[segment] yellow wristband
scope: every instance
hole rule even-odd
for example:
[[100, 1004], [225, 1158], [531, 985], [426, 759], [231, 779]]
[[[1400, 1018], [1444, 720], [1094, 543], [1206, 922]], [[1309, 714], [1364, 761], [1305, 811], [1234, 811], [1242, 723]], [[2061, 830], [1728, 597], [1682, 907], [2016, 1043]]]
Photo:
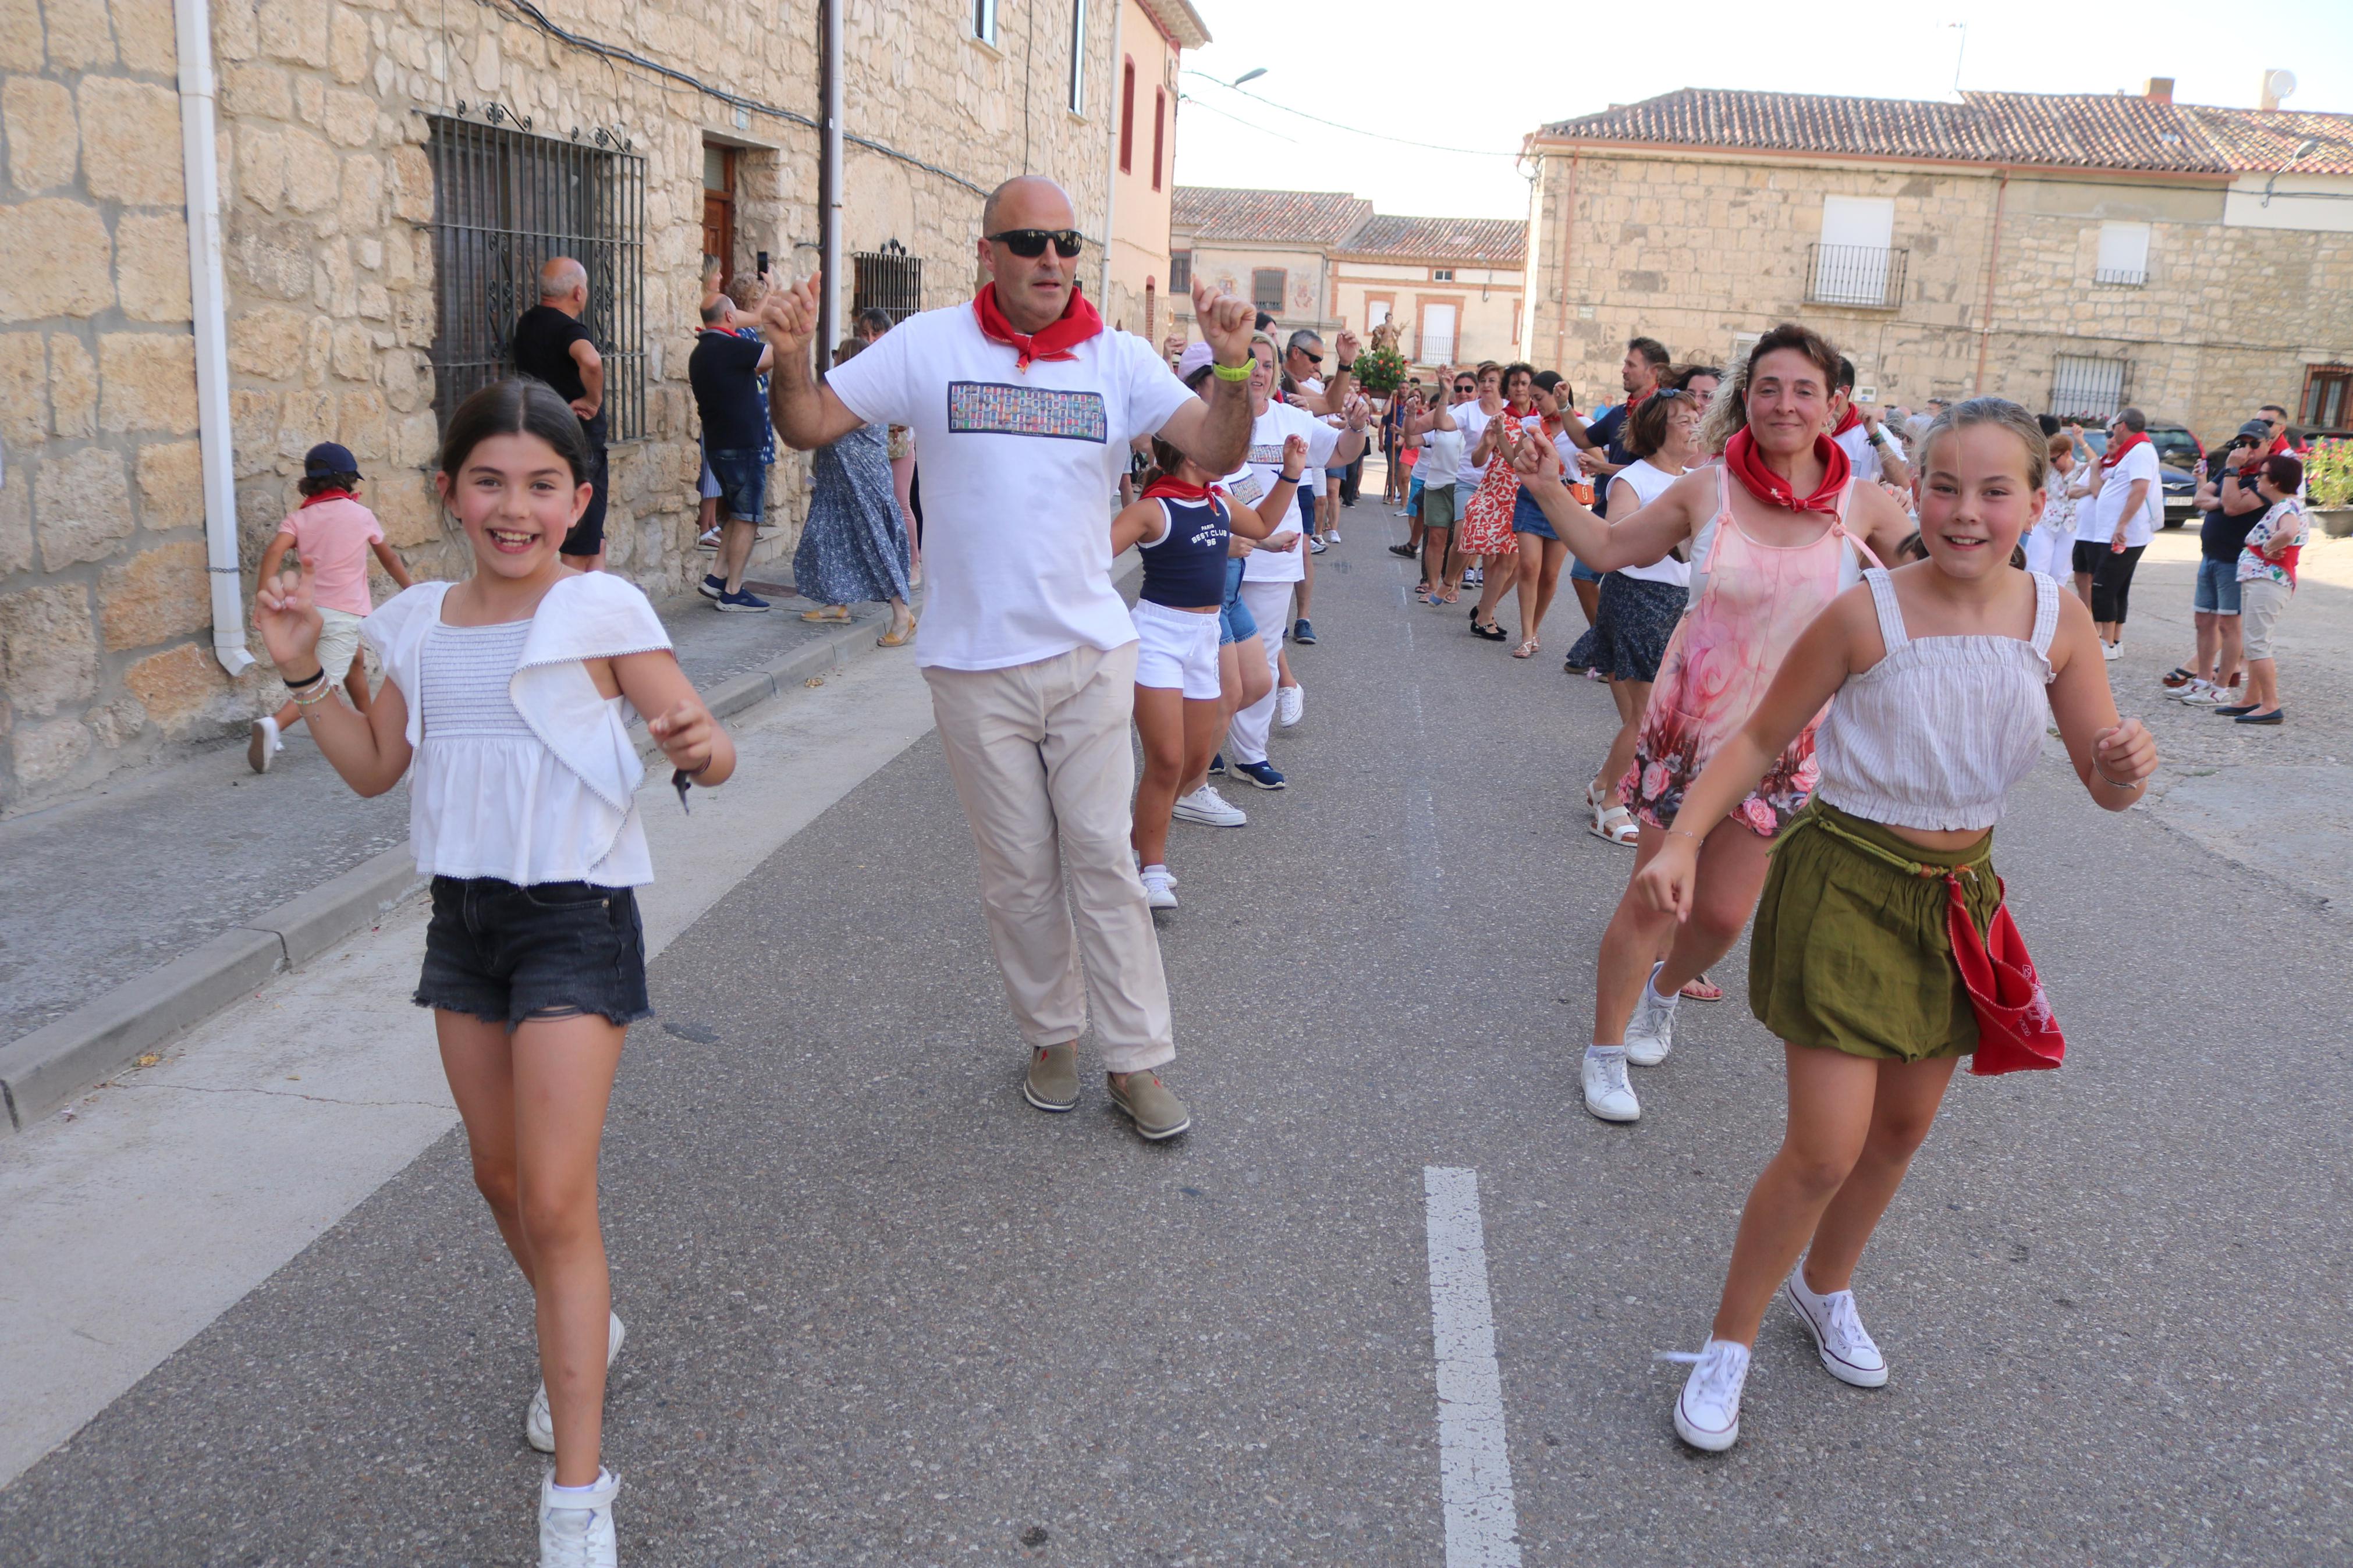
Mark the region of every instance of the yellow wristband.
[[1247, 382], [1252, 367], [1248, 363], [1232, 366], [1213, 363], [1213, 371], [1218, 379], [1236, 383]]

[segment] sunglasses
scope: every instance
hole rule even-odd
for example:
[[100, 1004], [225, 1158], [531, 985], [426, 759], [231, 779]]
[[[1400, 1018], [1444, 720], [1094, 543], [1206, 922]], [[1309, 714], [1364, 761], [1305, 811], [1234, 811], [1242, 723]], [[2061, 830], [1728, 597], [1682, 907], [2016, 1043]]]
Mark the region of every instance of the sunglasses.
[[1016, 257], [1027, 259], [1040, 258], [1050, 242], [1059, 257], [1065, 258], [1076, 258], [1081, 252], [1083, 236], [1076, 229], [1053, 231], [1029, 228], [1009, 230], [984, 236], [989, 242], [1002, 245]]
[[1465, 393], [1475, 391], [1474, 384], [1468, 382], [1461, 382], [1456, 384], [1454, 388], [1457, 392]]

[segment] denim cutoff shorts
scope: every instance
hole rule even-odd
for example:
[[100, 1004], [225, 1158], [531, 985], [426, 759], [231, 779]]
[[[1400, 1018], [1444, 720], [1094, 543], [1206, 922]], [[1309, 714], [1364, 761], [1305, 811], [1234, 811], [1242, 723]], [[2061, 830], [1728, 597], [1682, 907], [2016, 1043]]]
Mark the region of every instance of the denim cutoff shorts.
[[2242, 603], [2236, 560], [2220, 561], [2201, 557], [2197, 574], [2193, 605], [2194, 612], [2234, 616], [2242, 614]]
[[1516, 533], [1525, 533], [1557, 542], [1558, 537], [1539, 504], [1523, 489], [1515, 494], [1512, 521], [1513, 531]]
[[723, 514], [729, 519], [758, 522], [761, 519], [766, 470], [759, 448], [710, 450], [705, 459], [719, 486], [719, 499]]
[[573, 881], [521, 886], [496, 879], [435, 877], [431, 884], [432, 908], [420, 980], [412, 999], [419, 1006], [445, 1010], [513, 1028], [523, 1022], [595, 1016], [622, 1026], [652, 1016], [646, 979], [642, 927], [633, 889]]
[[1242, 580], [1244, 562], [1240, 559], [1234, 558], [1228, 561], [1225, 594], [1219, 615], [1219, 647], [1259, 637], [1260, 629], [1249, 608], [1239, 597], [1239, 589]]

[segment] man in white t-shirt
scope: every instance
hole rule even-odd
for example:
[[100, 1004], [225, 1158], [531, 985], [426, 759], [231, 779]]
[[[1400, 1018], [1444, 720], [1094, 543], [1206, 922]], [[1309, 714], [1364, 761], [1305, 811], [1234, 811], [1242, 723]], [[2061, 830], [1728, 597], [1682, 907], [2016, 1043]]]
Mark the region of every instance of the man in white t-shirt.
[[775, 352], [772, 421], [788, 445], [812, 450], [870, 423], [910, 426], [922, 455], [928, 594], [915, 644], [952, 776], [976, 840], [993, 951], [1030, 1054], [1023, 1094], [1039, 1110], [1067, 1112], [1079, 1102], [1075, 1045], [1092, 1009], [1113, 1100], [1147, 1140], [1172, 1137], [1190, 1126], [1190, 1111], [1153, 1070], [1176, 1054], [1165, 974], [1130, 844], [1136, 633], [1110, 576], [1110, 501], [1134, 436], [1155, 432], [1215, 474], [1238, 468], [1248, 447], [1250, 305], [1197, 284], [1194, 318], [1219, 361], [1210, 399], [1196, 397], [1143, 339], [1107, 331], [1074, 285], [1082, 242], [1068, 196], [1051, 180], [1028, 175], [1001, 184], [984, 207], [977, 259], [990, 279], [973, 301], [913, 316], [816, 384], [809, 350], [818, 315], [817, 279], [767, 295], [760, 322]]
[[2162, 527], [2162, 486], [2157, 450], [2146, 435], [2146, 416], [2137, 406], [2120, 409], [2112, 423], [2108, 445], [2088, 485], [2094, 504], [2081, 510], [2074, 563], [2080, 593], [2088, 580], [2088, 603], [2108, 661], [2121, 658], [2121, 632], [2127, 615], [2130, 584], [2141, 553]]
[[1841, 356], [1837, 384], [1830, 402], [1830, 434], [1849, 458], [1852, 474], [1858, 482], [1888, 484], [1908, 491], [1913, 478], [1909, 463], [1875, 406], [1853, 403], [1856, 370], [1851, 359]]

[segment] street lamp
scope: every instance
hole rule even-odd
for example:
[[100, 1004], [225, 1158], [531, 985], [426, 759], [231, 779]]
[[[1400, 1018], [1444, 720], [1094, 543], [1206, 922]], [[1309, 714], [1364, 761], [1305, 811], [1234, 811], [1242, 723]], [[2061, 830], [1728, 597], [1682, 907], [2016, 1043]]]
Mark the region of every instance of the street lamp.
[[1268, 74], [1267, 68], [1256, 68], [1244, 73], [1227, 85], [1238, 89], [1243, 84]]

